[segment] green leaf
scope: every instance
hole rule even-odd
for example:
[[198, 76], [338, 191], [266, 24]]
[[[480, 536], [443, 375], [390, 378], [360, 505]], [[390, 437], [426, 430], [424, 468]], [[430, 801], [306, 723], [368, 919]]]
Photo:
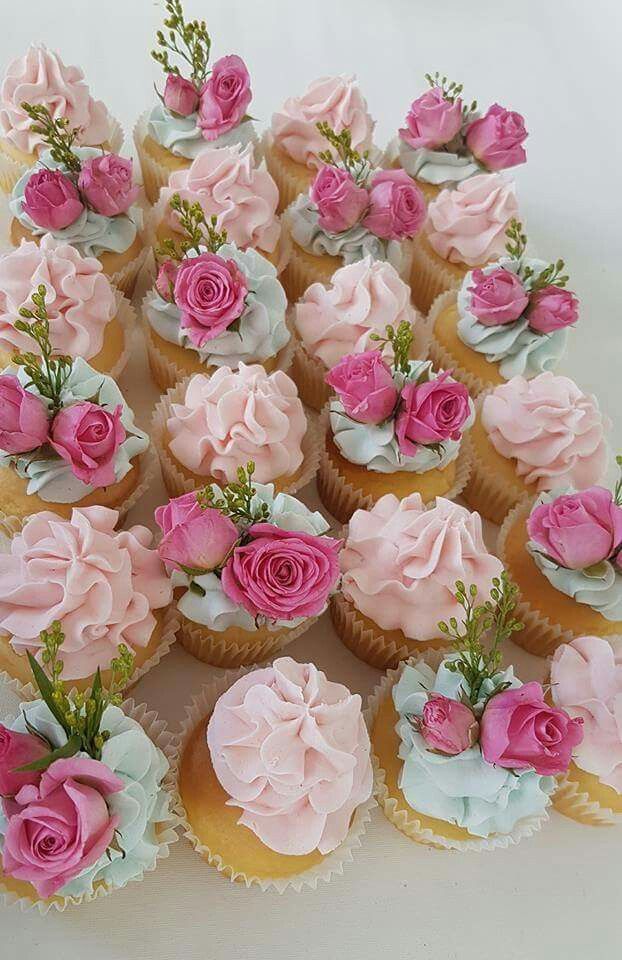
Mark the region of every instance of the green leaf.
[[48, 739], [32, 725], [28, 719], [27, 715], [22, 711], [22, 717], [27, 730], [31, 735], [36, 737], [47, 745], [50, 750], [53, 749], [52, 745]]
[[81, 740], [79, 736], [75, 734], [70, 737], [65, 745], [54, 750], [33, 762], [19, 767], [12, 771], [14, 773], [44, 770], [56, 760], [74, 756], [80, 750]]
[[29, 662], [35, 681], [43, 699], [49, 708], [54, 717], [61, 725], [69, 736], [70, 732], [67, 726], [63, 713], [57, 706], [53, 698], [54, 689], [50, 680], [33, 655], [29, 651], [27, 654]]

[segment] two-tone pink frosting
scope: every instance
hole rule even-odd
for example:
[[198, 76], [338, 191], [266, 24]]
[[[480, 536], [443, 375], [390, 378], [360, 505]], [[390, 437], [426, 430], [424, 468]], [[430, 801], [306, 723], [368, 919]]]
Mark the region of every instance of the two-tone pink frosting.
[[32, 308], [31, 295], [41, 283], [46, 288], [46, 307], [50, 323], [50, 341], [56, 352], [73, 356], [80, 356], [87, 360], [97, 355], [102, 349], [106, 327], [117, 311], [117, 298], [99, 260], [81, 255], [75, 247], [57, 240], [50, 234], [46, 234], [39, 245], [23, 239], [20, 246], [0, 256], [0, 348], [8, 352], [21, 351], [38, 351], [37, 346], [31, 338], [15, 329], [14, 322], [20, 318], [20, 307]]
[[168, 186], [161, 189], [160, 200], [166, 205], [165, 220], [174, 230], [179, 228], [178, 215], [167, 206], [173, 194], [179, 193], [182, 199], [200, 203], [207, 220], [215, 216], [218, 230], [226, 230], [228, 240], [243, 249], [251, 247], [270, 252], [275, 249], [280, 236], [281, 226], [276, 212], [279, 200], [278, 187], [264, 166], [255, 166], [252, 144], [244, 148], [238, 144], [225, 147], [204, 149], [188, 168], [170, 174]]
[[434, 251], [441, 257], [449, 262], [474, 266], [481, 265], [504, 254], [506, 239], [505, 233], [510, 221], [519, 215], [514, 182], [501, 174], [481, 174], [464, 180], [453, 189], [445, 189], [428, 205], [427, 238]]
[[265, 845], [283, 855], [306, 855], [317, 849], [322, 855], [331, 852], [346, 838], [355, 809], [370, 798], [372, 787], [369, 738], [361, 711], [361, 698], [339, 683], [332, 682], [312, 664], [302, 664], [283, 656], [267, 668], [253, 671], [240, 678], [218, 699], [208, 725], [207, 740], [215, 775], [230, 798], [227, 803], [243, 810], [238, 823], [252, 830]]
[[68, 680], [89, 677], [99, 668], [107, 669], [122, 643], [132, 650], [147, 647], [156, 623], [153, 610], [166, 606], [172, 599], [171, 584], [156, 550], [150, 548], [152, 533], [144, 526], [135, 526], [125, 531], [117, 531], [118, 512], [101, 506], [73, 509], [71, 519], [65, 520], [50, 512], [35, 513], [26, 522], [21, 532], [11, 540], [9, 553], [0, 553], [0, 632], [11, 636], [11, 644], [18, 653], [37, 653], [41, 648], [39, 634], [56, 620], [60, 621], [65, 637], [60, 653], [64, 666], [63, 677]]
[[497, 387], [483, 399], [481, 413], [481, 422], [493, 446], [503, 457], [516, 460], [517, 475], [527, 484], [536, 484], [538, 492], [564, 486], [583, 489], [601, 481], [607, 468], [608, 449], [605, 437], [610, 422], [601, 412], [595, 397], [583, 393], [571, 379], [545, 371], [529, 381], [519, 375]]
[[83, 73], [78, 67], [65, 65], [58, 54], [40, 43], [32, 43], [24, 56], [16, 58], [7, 67], [0, 89], [0, 136], [25, 153], [38, 152], [43, 145], [40, 135], [31, 131], [32, 123], [21, 103], [44, 104], [54, 118], [67, 118], [70, 128], [79, 128], [77, 142], [82, 145], [100, 145], [109, 139], [111, 131], [111, 119], [104, 104], [92, 98]]
[[372, 333], [385, 334], [387, 325], [398, 326], [403, 320], [415, 325], [417, 315], [410, 302], [410, 289], [390, 263], [367, 256], [358, 262], [344, 266], [334, 273], [329, 286], [318, 283], [311, 284], [295, 307], [295, 322], [297, 331], [309, 354], [320, 359], [328, 369], [333, 367], [346, 355], [373, 349], [374, 343], [369, 339]]
[[383, 629], [400, 630], [409, 638], [425, 641], [439, 636], [438, 622], [461, 614], [454, 595], [456, 579], [468, 585], [475, 584], [483, 601], [489, 594], [492, 578], [500, 575], [502, 568], [500, 560], [489, 553], [484, 543], [480, 515], [438, 496], [435, 506], [427, 509], [417, 492], [401, 500], [391, 493], [381, 497], [371, 510], [357, 510], [351, 518], [347, 540], [341, 556], [343, 594], [361, 612]]
[[320, 167], [319, 153], [327, 149], [327, 143], [316, 127], [318, 122], [327, 122], [334, 131], [340, 134], [346, 127], [350, 130], [353, 148], [361, 152], [371, 147], [374, 122], [369, 115], [366, 102], [354, 77], [353, 76], [324, 77], [312, 82], [302, 96], [288, 98], [280, 110], [273, 114], [271, 129], [275, 144], [296, 162], [311, 167]]
[[302, 441], [307, 429], [306, 417], [294, 381], [280, 369], [270, 374], [259, 364], [247, 365], [241, 362], [236, 372], [227, 366], [220, 367], [211, 376], [196, 374], [188, 382], [183, 403], [173, 403], [167, 425], [170, 451], [178, 461], [190, 471], [223, 483], [236, 481], [238, 468], [252, 460], [255, 464], [254, 478], [261, 483], [268, 483], [279, 477], [293, 475], [303, 462]]
[[595, 636], [582, 636], [557, 648], [551, 662], [551, 692], [555, 705], [563, 708], [572, 717], [583, 718], [583, 739], [573, 752], [573, 759], [577, 766], [599, 778], [604, 783], [622, 794], [622, 642], [618, 639], [608, 640]]

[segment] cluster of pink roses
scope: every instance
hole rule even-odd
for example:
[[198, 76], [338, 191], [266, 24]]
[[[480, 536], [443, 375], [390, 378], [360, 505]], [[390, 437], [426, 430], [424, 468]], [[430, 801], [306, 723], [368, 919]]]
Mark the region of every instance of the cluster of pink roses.
[[164, 106], [173, 113], [185, 117], [198, 111], [198, 124], [204, 138], [209, 141], [213, 141], [236, 126], [243, 120], [252, 98], [249, 73], [243, 60], [237, 54], [220, 58], [215, 64], [208, 79], [199, 89], [189, 80], [175, 73], [168, 73], [163, 98]]
[[531, 329], [542, 334], [548, 334], [576, 323], [578, 319], [578, 300], [573, 293], [554, 284], [549, 284], [530, 293], [517, 274], [503, 267], [497, 267], [487, 273], [478, 268], [472, 272], [473, 285], [468, 288], [471, 295], [470, 309], [480, 323], [486, 326], [494, 326], [512, 323], [524, 315]]
[[582, 491], [559, 496], [550, 502], [537, 505], [529, 516], [527, 526], [530, 539], [550, 558], [558, 565], [568, 569], [581, 570], [608, 559], [615, 563], [622, 569], [622, 507], [617, 503], [609, 490], [599, 486], [593, 486]]

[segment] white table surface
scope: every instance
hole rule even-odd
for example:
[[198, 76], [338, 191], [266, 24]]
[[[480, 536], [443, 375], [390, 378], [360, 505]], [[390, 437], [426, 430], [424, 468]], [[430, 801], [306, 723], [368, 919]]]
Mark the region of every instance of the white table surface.
[[[529, 131], [528, 164], [516, 171], [522, 215], [540, 255], [565, 258], [583, 311], [562, 369], [599, 397], [614, 422], [614, 441], [622, 451], [622, 420], [620, 412], [621, 313], [620, 90], [619, 43], [622, 20], [617, 0], [521, 0], [436, 0], [320, 0], [304, 5], [281, 0], [231, 0], [209, 3], [187, 0], [187, 12], [208, 18], [215, 57], [237, 51], [248, 63], [253, 81], [252, 113], [263, 126], [287, 95], [301, 92], [309, 80], [328, 73], [357, 72], [377, 122], [378, 143], [384, 143], [401, 122], [410, 100], [422, 91], [422, 73], [438, 69], [465, 83], [465, 95], [485, 105], [496, 100], [525, 114]], [[376, 810], [362, 848], [343, 876], [314, 891], [277, 896], [223, 881], [182, 839], [146, 881], [79, 909], [41, 917], [0, 908], [0, 956], [7, 959], [84, 960], [335, 960], [344, 956], [365, 960], [527, 960], [604, 960], [618, 954], [622, 941], [619, 897], [622, 830], [586, 828], [555, 814], [539, 835], [508, 851], [463, 855], [431, 850], [407, 840]], [[152, 83], [159, 76], [148, 55], [161, 10], [152, 0], [28, 0], [8, 5], [0, 34], [0, 68], [37, 38], [60, 50], [66, 62], [82, 64], [93, 89], [130, 132], [137, 115], [153, 101]], [[138, 685], [136, 694], [176, 728], [193, 693], [215, 672], [177, 648]], [[287, 651], [300, 660], [312, 659], [329, 674], [365, 696], [381, 675], [356, 659], [340, 644], [327, 617]], [[156, 394], [139, 350], [121, 380], [141, 424], [146, 427]], [[133, 512], [131, 521], [148, 523], [164, 495], [159, 481]], [[541, 676], [542, 662], [511, 647], [507, 652], [525, 679]]]

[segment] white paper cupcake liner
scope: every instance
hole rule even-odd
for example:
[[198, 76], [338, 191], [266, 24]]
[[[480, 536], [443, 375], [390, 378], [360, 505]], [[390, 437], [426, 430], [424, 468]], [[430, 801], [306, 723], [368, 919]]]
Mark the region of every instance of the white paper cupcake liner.
[[598, 801], [591, 799], [590, 795], [581, 789], [580, 785], [567, 774], [563, 774], [558, 780], [558, 787], [553, 797], [553, 805], [557, 811], [570, 818], [590, 826], [614, 826], [622, 824], [622, 815], [602, 805]]
[[137, 328], [137, 314], [130, 300], [118, 289], [115, 293], [117, 303], [116, 318], [122, 329], [124, 340], [124, 344], [123, 349], [118, 359], [108, 373], [114, 380], [118, 380], [121, 374], [127, 365], [133, 349], [135, 336]]
[[456, 292], [461, 285], [464, 277], [457, 278], [450, 265], [445, 264], [428, 249], [424, 239], [417, 237], [412, 244], [412, 254], [410, 280], [414, 300], [417, 306], [424, 314], [428, 313], [432, 305], [439, 295], [451, 291]]
[[309, 617], [295, 627], [275, 631], [262, 639], [256, 638], [250, 632], [248, 641], [240, 642], [231, 640], [227, 631], [215, 632], [182, 616], [178, 639], [184, 649], [197, 659], [212, 666], [229, 669], [264, 662], [272, 659], [295, 640], [305, 633], [319, 618]]

